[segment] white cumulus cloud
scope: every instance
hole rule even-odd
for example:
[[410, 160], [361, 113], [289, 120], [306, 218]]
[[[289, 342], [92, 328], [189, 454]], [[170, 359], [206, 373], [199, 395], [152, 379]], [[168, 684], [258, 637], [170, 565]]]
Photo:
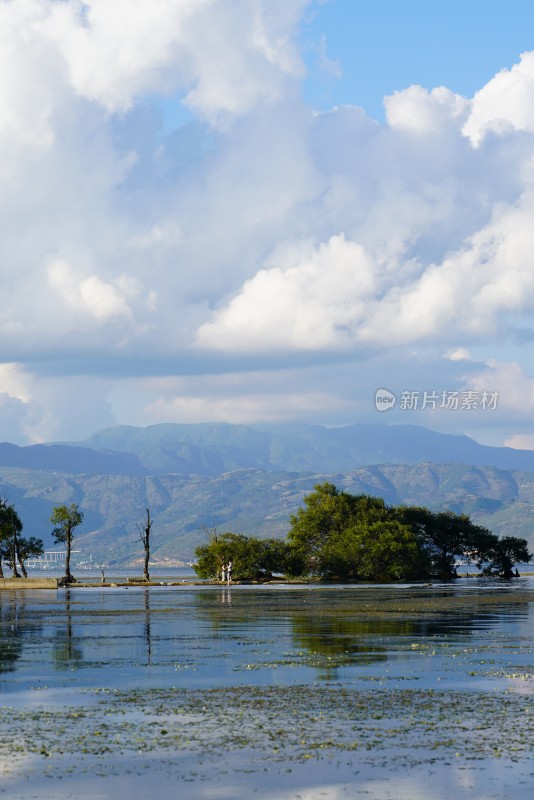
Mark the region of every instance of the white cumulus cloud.
[[100, 103], [110, 112], [128, 110], [139, 95], [154, 92], [183, 90], [186, 104], [212, 119], [223, 113], [240, 113], [259, 101], [276, 99], [283, 91], [285, 79], [299, 77], [303, 72], [302, 61], [291, 35], [296, 30], [302, 10], [308, 4], [302, 0], [261, 0], [252, 3], [247, 0], [147, 0], [89, 0], [50, 4], [43, 1], [34, 5], [36, 25], [43, 39], [55, 44], [65, 63], [70, 85], [80, 96]]
[[131, 318], [131, 311], [126, 300], [124, 289], [135, 292], [136, 286], [130, 287], [129, 281], [120, 275], [116, 285], [102, 281], [99, 277], [92, 275], [81, 279], [77, 278], [74, 270], [66, 261], [56, 261], [48, 267], [49, 281], [51, 285], [76, 312], [84, 312], [99, 320], [104, 320], [116, 317], [122, 317]]
[[514, 131], [523, 131], [534, 132], [534, 52], [527, 52], [522, 54], [519, 62], [510, 69], [504, 68], [491, 80], [475, 94], [470, 115], [464, 126], [464, 132], [475, 145], [479, 144], [487, 133], [493, 132], [504, 136]]
[[216, 348], [260, 351], [266, 349], [312, 349], [330, 347], [350, 340], [351, 330], [365, 313], [365, 300], [373, 290], [373, 264], [360, 245], [347, 241], [342, 235], [331, 237], [328, 242], [304, 255], [298, 250], [291, 250], [280, 257], [290, 265], [276, 266], [261, 271], [245, 284], [241, 293], [236, 297], [216, 316], [215, 320], [202, 326], [198, 333], [198, 345]]
[[385, 98], [386, 117], [389, 124], [393, 129], [418, 134], [422, 136], [443, 132], [444, 128], [451, 127], [464, 119], [470, 108], [470, 102], [465, 98], [452, 92], [445, 87], [438, 87], [429, 91], [418, 85], [414, 85], [404, 90], [397, 92], [390, 96]]
[[[371, 121], [362, 109], [348, 105], [319, 113], [304, 101], [300, 83], [305, 72], [300, 34], [311, 0], [24, 0], [0, 3], [0, 332], [3, 362], [10, 365], [0, 385], [4, 414], [20, 437], [36, 438], [76, 427], [60, 400], [63, 393], [85, 418], [109, 423], [135, 407], [141, 420], [148, 406], [155, 417], [222, 418], [236, 410], [254, 420], [270, 414], [260, 399], [268, 380], [245, 401], [247, 375], [258, 370], [294, 369], [287, 394], [286, 411], [291, 417], [300, 403], [320, 420], [368, 402], [375, 387], [388, 384], [385, 373], [432, 350], [434, 357], [418, 374], [437, 387], [443, 369], [462, 371], [464, 382], [481, 370], [465, 353], [487, 362], [496, 346], [514, 351], [499, 358], [530, 375], [529, 330], [534, 304], [534, 53], [525, 53], [469, 98], [442, 87], [408, 86], [385, 100], [386, 122]], [[143, 386], [151, 375], [169, 378], [209, 372], [243, 377], [218, 410], [221, 383], [160, 394]], [[346, 383], [332, 364], [351, 357], [365, 364], [365, 380]], [[272, 396], [276, 419], [284, 416], [284, 383]], [[304, 370], [312, 364], [318, 369], [312, 386], [298, 387]], [[130, 393], [116, 387], [125, 380], [139, 381]], [[514, 375], [501, 369], [502, 382], [514, 387]], [[325, 396], [320, 377], [332, 385]]]

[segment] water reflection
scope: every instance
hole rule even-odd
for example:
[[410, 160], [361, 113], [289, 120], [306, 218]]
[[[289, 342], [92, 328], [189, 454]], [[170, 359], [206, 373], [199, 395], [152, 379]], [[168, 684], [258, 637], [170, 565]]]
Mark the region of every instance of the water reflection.
[[322, 656], [323, 665], [317, 665], [318, 675], [322, 680], [334, 680], [338, 678], [340, 664], [355, 663], [362, 665], [374, 664], [387, 661], [388, 655], [385, 647], [361, 641], [360, 637], [366, 625], [353, 620], [319, 619], [296, 616], [291, 618], [293, 641], [294, 646], [299, 650], [305, 650], [313, 656]]
[[329, 680], [336, 680], [339, 676], [339, 668], [354, 665], [362, 666], [384, 663], [394, 658], [398, 659], [400, 650], [405, 650], [406, 641], [447, 639], [457, 641], [459, 637], [469, 637], [480, 621], [476, 614], [463, 616], [461, 621], [456, 621], [451, 624], [451, 620], [405, 619], [400, 618], [384, 619], [359, 619], [331, 616], [317, 617], [313, 615], [303, 616], [295, 615], [291, 617], [294, 646], [300, 650], [304, 649], [314, 656], [321, 655], [324, 660], [324, 666], [318, 668], [319, 678]]
[[[533, 688], [534, 592], [498, 593], [493, 586], [480, 592], [398, 588], [284, 589], [143, 587], [31, 593], [0, 593], [0, 657], [4, 752], [19, 758], [20, 772], [4, 792], [13, 797], [42, 796], [43, 784], [50, 784], [50, 796], [77, 797], [175, 796], [244, 798], [270, 791], [286, 796], [458, 797], [489, 796], [527, 798], [531, 778], [529, 698], [521, 696]], [[483, 787], [472, 776], [489, 775]], [[318, 677], [335, 683], [318, 685]]]
[[60, 670], [65, 670], [71, 668], [81, 661], [84, 653], [73, 635], [72, 616], [71, 604], [72, 600], [71, 595], [71, 589], [66, 589], [64, 599], [64, 622], [57, 629], [52, 655], [56, 668]]
[[22, 658], [26, 644], [30, 641], [41, 636], [43, 629], [43, 620], [32, 613], [33, 599], [27, 592], [16, 590], [0, 591], [0, 672], [6, 673], [16, 670], [18, 661]]
[[14, 670], [17, 661], [20, 657], [22, 653], [22, 639], [19, 627], [20, 610], [21, 598], [14, 592], [9, 594], [4, 592], [0, 597], [0, 611], [1, 615], [0, 620], [1, 629], [0, 644], [0, 672], [9, 672]]
[[144, 633], [146, 645], [147, 661], [147, 665], [151, 665], [152, 650], [151, 627], [150, 593], [150, 589], [146, 588], [144, 590]]
[[218, 599], [221, 605], [232, 606], [232, 589], [222, 589], [218, 595]]
[[[406, 679], [443, 668], [459, 676], [480, 669], [479, 651], [486, 650], [503, 670], [513, 656], [520, 666], [521, 651], [534, 645], [534, 630], [524, 622], [534, 593], [499, 593], [486, 588], [469, 596], [460, 588], [334, 588], [232, 587], [135, 588], [110, 590], [70, 588], [59, 593], [0, 592], [1, 623], [0, 672], [18, 675], [9, 685], [14, 689], [65, 682], [62, 673], [69, 672], [69, 685], [143, 685], [154, 681], [160, 685], [209, 686], [241, 684], [296, 683], [319, 679], [342, 681], [362, 679], [387, 673]], [[517, 657], [509, 652], [519, 642]], [[459, 657], [452, 662], [453, 647]]]
[[[337, 680], [350, 669], [404, 662], [422, 655], [434, 658], [438, 652], [447, 656], [445, 648], [476, 642], [479, 648], [487, 648], [491, 632], [505, 620], [516, 625], [528, 615], [529, 603], [519, 601], [508, 604], [498, 601], [491, 585], [474, 602], [461, 590], [450, 588], [419, 588], [412, 594], [393, 588], [367, 589], [297, 590], [284, 593], [276, 589], [239, 591], [234, 588], [233, 598], [227, 597], [225, 592], [197, 592], [196, 603], [200, 618], [209, 619], [213, 632], [227, 637], [240, 636], [243, 644], [254, 636], [263, 636], [266, 643], [266, 661], [272, 665], [272, 641], [282, 642], [284, 631], [290, 632], [292, 651], [284, 653], [285, 664], [292, 653], [295, 665], [313, 666], [319, 679]], [[408, 675], [412, 668], [405, 664], [405, 670]]]

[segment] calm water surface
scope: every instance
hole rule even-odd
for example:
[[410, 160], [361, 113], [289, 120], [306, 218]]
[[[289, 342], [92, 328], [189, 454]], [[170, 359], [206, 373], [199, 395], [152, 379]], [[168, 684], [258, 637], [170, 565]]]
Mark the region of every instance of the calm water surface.
[[[27, 716], [29, 706], [45, 714], [50, 710], [89, 709], [105, 701], [102, 710], [117, 725], [119, 700], [130, 703], [131, 726], [147, 722], [146, 698], [160, 698], [162, 704], [181, 701], [180, 715], [188, 704], [209, 696], [213, 704], [212, 720], [219, 719], [218, 704], [243, 702], [243, 719], [254, 706], [253, 720], [259, 719], [265, 706], [283, 697], [287, 707], [302, 708], [302, 696], [324, 715], [324, 732], [343, 717], [343, 706], [332, 708], [345, 691], [348, 705], [364, 708], [372, 719], [387, 718], [387, 705], [397, 706], [396, 717], [403, 718], [413, 700], [414, 708], [428, 697], [438, 698], [432, 709], [457, 704], [459, 709], [498, 701], [504, 731], [507, 713], [517, 729], [517, 709], [529, 708], [534, 686], [534, 577], [507, 582], [461, 579], [452, 585], [376, 586], [210, 586], [83, 588], [1, 592], [0, 687], [4, 759], [8, 757], [11, 730], [6, 712], [21, 714], [17, 721], [31, 734], [40, 722]], [[520, 755], [525, 770], [513, 792], [518, 798], [534, 772], [528, 747]], [[474, 787], [458, 797], [483, 797], [484, 785], [475, 782]], [[293, 797], [288, 785], [281, 781], [273, 797]], [[239, 796], [222, 781], [216, 797]], [[45, 745], [59, 765], [63, 752], [53, 743]], [[93, 786], [84, 794], [78, 785], [76, 797], [97, 797]], [[499, 697], [513, 700], [510, 712], [503, 712]], [[340, 787], [352, 786], [345, 772], [338, 773]], [[204, 722], [196, 752], [206, 747]], [[205, 797], [201, 784], [186, 797]], [[287, 752], [297, 752], [299, 740], [286, 743]], [[111, 796], [123, 796], [108, 776]], [[123, 755], [132, 749], [127, 741], [117, 751]], [[307, 731], [314, 727], [317, 715], [308, 717]], [[294, 710], [279, 724], [287, 729]], [[265, 748], [255, 732], [254, 749]], [[422, 721], [414, 710], [414, 730]], [[333, 797], [345, 796], [341, 787]], [[411, 796], [419, 796], [412, 784]], [[288, 771], [299, 774], [294, 764]], [[366, 796], [374, 796], [367, 785]]]
[[[378, 676], [392, 680], [415, 681], [430, 685], [445, 679], [452, 685], [473, 687], [473, 670], [486, 682], [522, 664], [534, 645], [533, 604], [509, 600], [534, 588], [531, 578], [509, 584], [489, 585], [497, 603], [449, 606], [447, 600], [475, 598], [488, 592], [488, 581], [459, 581], [452, 587], [304, 587], [286, 586], [180, 587], [63, 589], [58, 591], [7, 592], [1, 593], [2, 643], [0, 658], [1, 691], [4, 695], [42, 686], [158, 686], [205, 687], [246, 684], [262, 685], [308, 683], [320, 680], [352, 683]], [[394, 605], [398, 599], [405, 604], [399, 609]], [[479, 670], [490, 662], [492, 669]]]

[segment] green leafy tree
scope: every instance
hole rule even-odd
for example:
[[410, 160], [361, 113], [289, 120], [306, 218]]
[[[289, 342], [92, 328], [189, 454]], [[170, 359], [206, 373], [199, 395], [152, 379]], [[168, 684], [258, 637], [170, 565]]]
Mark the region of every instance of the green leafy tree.
[[196, 559], [194, 568], [199, 577], [207, 579], [216, 579], [220, 575], [222, 566], [232, 560], [232, 574], [234, 579], [241, 580], [265, 580], [271, 578], [273, 572], [286, 572], [286, 561], [290, 553], [288, 545], [283, 541], [275, 539], [264, 539], [228, 532], [221, 534], [210, 532], [210, 541], [196, 548], [195, 555]]
[[378, 581], [392, 581], [420, 579], [430, 574], [430, 562], [413, 531], [395, 519], [369, 523], [360, 521], [339, 534], [331, 537], [321, 552], [321, 574], [326, 577], [331, 577]]
[[499, 539], [486, 528], [473, 524], [468, 516], [456, 514], [450, 511], [435, 512], [419, 507], [387, 507], [382, 499], [366, 495], [351, 496], [327, 482], [316, 486], [311, 494], [304, 498], [304, 505], [291, 519], [291, 527], [288, 536], [294, 558], [292, 574], [313, 575], [371, 580], [421, 579], [434, 575], [446, 580], [454, 577], [456, 559], [461, 558], [481, 565], [500, 552], [496, 547]]
[[384, 500], [363, 495], [358, 497], [352, 496], [328, 482], [315, 485], [313, 492], [304, 498], [304, 508], [299, 509], [297, 513], [291, 516], [291, 528], [287, 537], [292, 549], [294, 562], [301, 568], [302, 574], [315, 575], [322, 574], [321, 557], [323, 549], [332, 538], [338, 536], [363, 516], [374, 521], [387, 515]]
[[497, 537], [484, 527], [475, 525], [467, 515], [458, 515], [451, 511], [433, 512], [426, 508], [418, 507], [397, 508], [397, 513], [401, 521], [409, 526], [418, 537], [432, 563], [432, 573], [446, 581], [455, 576], [455, 562], [459, 558], [478, 563], [485, 559], [497, 541]]
[[6, 562], [13, 572], [13, 577], [20, 577], [16, 565], [20, 566], [23, 577], [28, 577], [24, 561], [29, 557], [41, 555], [43, 551], [43, 541], [35, 537], [22, 537], [23, 524], [13, 505], [7, 503], [4, 498], [0, 498], [0, 577], [3, 577], [2, 560]]
[[25, 577], [27, 577], [24, 563], [27, 559], [42, 556], [44, 552], [43, 540], [37, 537], [20, 537], [18, 540], [18, 552], [20, 565]]
[[11, 543], [0, 545], [0, 552], [2, 557], [13, 571], [14, 577], [19, 577], [16, 567], [17, 561], [19, 565], [24, 578], [28, 578], [25, 562], [29, 558], [41, 556], [44, 551], [43, 541], [40, 538], [32, 537], [27, 538], [17, 534], [14, 546]]
[[216, 529], [211, 529], [207, 531], [209, 539], [208, 543], [198, 546], [195, 551], [195, 563], [193, 567], [198, 576], [204, 579], [214, 579], [218, 578], [221, 572], [222, 566], [226, 561], [226, 550], [222, 537], [218, 534]]
[[382, 499], [367, 495], [351, 495], [326, 482], [314, 486], [314, 491], [304, 499], [304, 507], [291, 517], [291, 528], [288, 535], [288, 540], [291, 547], [292, 561], [289, 565], [291, 574], [313, 575], [359, 578], [364, 550], [362, 539], [365, 530], [372, 526], [374, 534], [390, 521], [399, 524], [391, 509], [387, 507]]
[[289, 543], [285, 540], [274, 538], [256, 540], [260, 543], [258, 566], [258, 575], [260, 579], [268, 579], [272, 578], [273, 574], [292, 574], [293, 564], [293, 555]]
[[507, 536], [496, 540], [493, 547], [487, 555], [489, 563], [484, 567], [483, 572], [488, 575], [495, 574], [505, 578], [509, 578], [514, 576], [514, 566], [519, 563], [526, 563], [530, 562], [533, 556], [528, 550], [528, 544], [526, 539], [511, 536]]
[[20, 577], [17, 568], [17, 560], [16, 556], [17, 538], [22, 530], [22, 523], [13, 505], [9, 504], [5, 498], [0, 498], [0, 577], [3, 577], [2, 560], [6, 561], [13, 571], [13, 577]]
[[63, 505], [54, 507], [50, 520], [55, 527], [52, 532], [55, 544], [64, 544], [66, 548], [65, 572], [64, 581], [68, 583], [76, 582], [70, 570], [70, 565], [73, 535], [73, 530], [82, 523], [85, 515], [79, 509], [77, 504], [74, 503], [69, 506]]
[[31, 556], [41, 555], [43, 551], [43, 541], [34, 537], [26, 538], [22, 536], [23, 524], [13, 505], [7, 503], [6, 499], [0, 499], [0, 577], [3, 577], [2, 560], [6, 562], [13, 572], [13, 577], [21, 577], [17, 568], [19, 564], [23, 577], [28, 578], [24, 560]]

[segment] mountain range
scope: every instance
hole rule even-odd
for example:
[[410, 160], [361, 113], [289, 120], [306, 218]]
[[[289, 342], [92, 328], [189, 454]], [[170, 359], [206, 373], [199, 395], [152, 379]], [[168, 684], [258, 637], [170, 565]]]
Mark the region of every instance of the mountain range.
[[471, 514], [472, 519], [497, 533], [524, 536], [534, 550], [534, 452], [483, 446], [468, 437], [442, 434], [414, 425], [352, 425], [339, 428], [305, 425], [248, 426], [217, 423], [192, 425], [164, 424], [142, 428], [119, 426], [100, 431], [82, 442], [45, 444], [22, 447], [0, 442], [0, 492], [17, 507], [27, 535], [41, 536], [47, 549], [53, 548], [49, 519], [54, 504], [77, 502], [86, 517], [74, 541], [81, 558], [108, 563], [126, 564], [142, 555], [136, 527], [148, 505], [154, 519], [152, 554], [155, 560], [191, 560], [196, 545], [207, 538], [206, 529], [230, 530], [262, 536], [284, 536], [290, 527], [289, 518], [316, 483], [327, 479], [351, 492], [379, 495], [391, 504], [410, 503]]

